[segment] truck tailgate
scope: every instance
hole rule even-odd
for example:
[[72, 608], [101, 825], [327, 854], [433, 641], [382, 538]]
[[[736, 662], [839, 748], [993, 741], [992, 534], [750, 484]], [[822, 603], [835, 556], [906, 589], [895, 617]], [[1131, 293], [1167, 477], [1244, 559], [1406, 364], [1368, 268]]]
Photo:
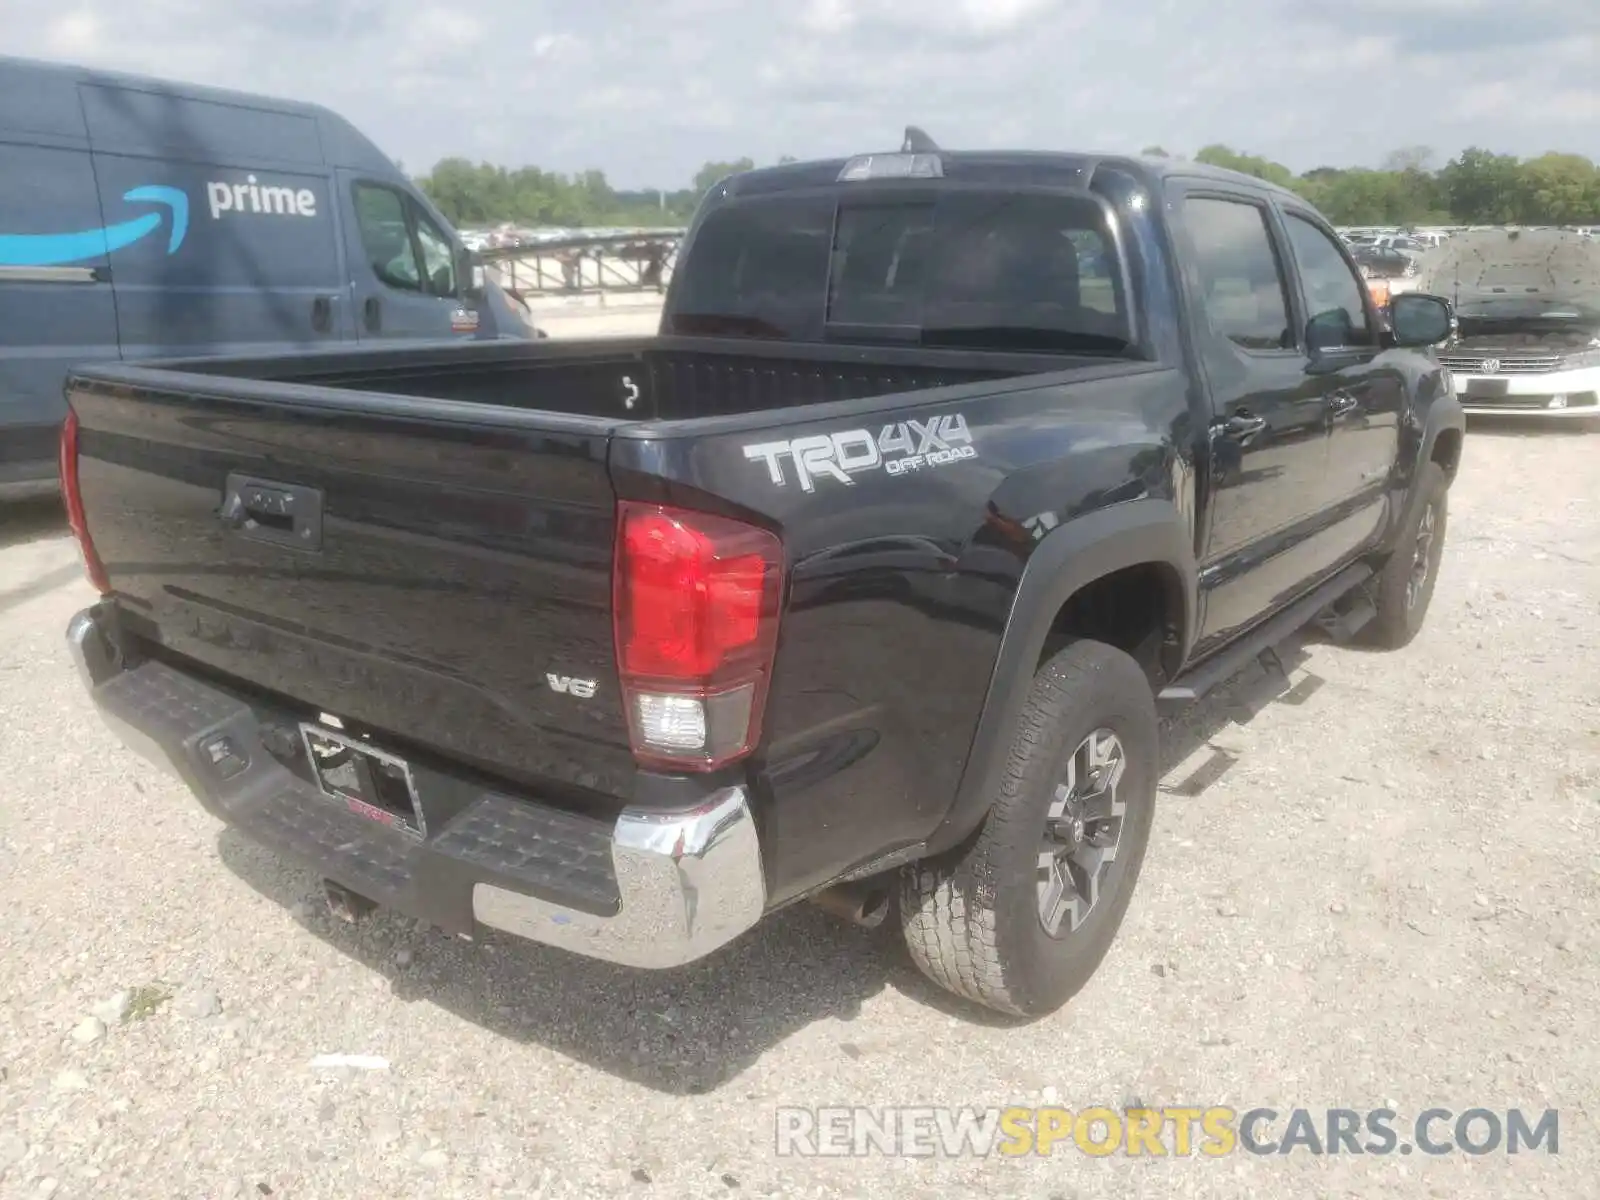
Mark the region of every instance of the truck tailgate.
[[79, 423], [79, 472], [88, 528], [132, 631], [161, 653], [204, 665], [225, 679], [260, 689], [426, 756], [429, 750], [533, 787], [552, 787], [582, 803], [624, 796], [633, 767], [616, 681], [609, 595], [615, 502], [606, 467], [607, 420], [181, 375], [146, 372], [138, 386], [118, 383], [112, 373], [73, 380], [69, 401]]

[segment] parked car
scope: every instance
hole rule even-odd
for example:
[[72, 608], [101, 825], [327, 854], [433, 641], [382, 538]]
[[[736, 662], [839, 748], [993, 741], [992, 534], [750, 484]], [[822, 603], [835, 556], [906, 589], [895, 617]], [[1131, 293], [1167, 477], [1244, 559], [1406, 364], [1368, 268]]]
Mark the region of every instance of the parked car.
[[263, 353], [351, 341], [533, 335], [494, 284], [473, 278], [472, 263], [444, 218], [389, 159], [342, 118], [316, 106], [11, 58], [0, 58], [0, 498], [54, 490], [65, 371], [76, 362], [182, 355]]
[[1576, 231], [1536, 230], [1496, 230], [1459, 235], [1424, 259], [1418, 285], [1453, 297], [1458, 328], [1437, 350], [1438, 361], [1449, 370], [1458, 396], [1468, 414], [1518, 413], [1556, 419], [1600, 417], [1600, 244]]
[[1363, 274], [1372, 279], [1386, 279], [1407, 278], [1416, 274], [1416, 260], [1411, 254], [1399, 249], [1373, 244], [1358, 244], [1352, 248], [1352, 254]]
[[209, 811], [323, 875], [340, 914], [384, 903], [462, 936], [493, 928], [617, 963], [664, 968], [706, 956], [782, 906], [808, 899], [868, 925], [896, 908], [914, 961], [950, 991], [1006, 1013], [1056, 1009], [1088, 979], [1113, 941], [1146, 855], [1160, 770], [1157, 704], [1182, 706], [1309, 622], [1389, 648], [1407, 644], [1424, 621], [1441, 557], [1464, 420], [1442, 370], [1421, 352], [1448, 333], [1449, 304], [1425, 294], [1395, 296], [1386, 329], [1331, 227], [1289, 190], [1202, 165], [1083, 155], [944, 152], [923, 148], [737, 174], [711, 190], [689, 230], [655, 338], [373, 349], [77, 369], [63, 439], [69, 512], [100, 601], [73, 619], [67, 638], [96, 707], [131, 744], [180, 774]]

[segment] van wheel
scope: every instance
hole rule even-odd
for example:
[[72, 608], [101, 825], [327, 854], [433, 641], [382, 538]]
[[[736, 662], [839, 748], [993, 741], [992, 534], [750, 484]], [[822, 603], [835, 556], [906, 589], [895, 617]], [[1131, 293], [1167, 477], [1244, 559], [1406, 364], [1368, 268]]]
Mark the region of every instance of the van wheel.
[[1368, 643], [1382, 649], [1399, 649], [1411, 642], [1422, 627], [1431, 601], [1444, 548], [1448, 515], [1448, 485], [1441, 465], [1430, 461], [1419, 470], [1414, 485], [1419, 491], [1419, 502], [1396, 546], [1379, 572], [1373, 590], [1377, 614], [1363, 632]]
[[1103, 643], [1077, 640], [1050, 658], [1036, 674], [989, 817], [965, 848], [907, 867], [902, 876], [900, 915], [911, 956], [927, 977], [956, 994], [1011, 1016], [1036, 1017], [1055, 1011], [1085, 985], [1107, 953], [1131, 899], [1152, 828], [1158, 771], [1158, 722], [1152, 692], [1144, 673], [1130, 656]]

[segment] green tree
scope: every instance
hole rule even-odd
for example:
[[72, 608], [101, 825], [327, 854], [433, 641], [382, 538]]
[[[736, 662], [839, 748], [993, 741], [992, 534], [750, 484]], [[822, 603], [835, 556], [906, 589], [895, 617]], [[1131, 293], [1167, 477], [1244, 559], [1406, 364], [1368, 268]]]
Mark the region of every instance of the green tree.
[[[1435, 171], [1433, 150], [1425, 146], [1402, 147], [1386, 155], [1380, 168], [1319, 166], [1297, 177], [1281, 163], [1218, 143], [1200, 149], [1196, 160], [1234, 170], [1296, 190], [1338, 224], [1412, 225], [1457, 223], [1600, 224], [1600, 168], [1584, 156], [1553, 151], [1527, 161], [1473, 146]], [[577, 227], [682, 224], [689, 219], [706, 193], [722, 178], [754, 167], [751, 157], [705, 163], [687, 187], [616, 191], [597, 168], [566, 176], [529, 166], [513, 169], [451, 156], [418, 181], [452, 222], [461, 225], [515, 224]], [[1151, 145], [1143, 153], [1178, 158], [1160, 146]], [[779, 163], [796, 161], [786, 154]]]
[[1581, 155], [1550, 152], [1521, 164], [1520, 219], [1528, 223], [1545, 222], [1564, 224], [1586, 223], [1600, 216], [1600, 173], [1592, 161]]
[[1238, 152], [1223, 144], [1213, 144], [1202, 148], [1195, 156], [1196, 161], [1221, 168], [1237, 171], [1285, 187], [1291, 186], [1294, 180], [1293, 173], [1286, 167], [1274, 161]]
[[1468, 223], [1498, 224], [1515, 221], [1526, 206], [1522, 203], [1523, 182], [1521, 165], [1515, 156], [1495, 154], [1485, 149], [1470, 146], [1441, 171], [1439, 179], [1450, 210], [1458, 219]]

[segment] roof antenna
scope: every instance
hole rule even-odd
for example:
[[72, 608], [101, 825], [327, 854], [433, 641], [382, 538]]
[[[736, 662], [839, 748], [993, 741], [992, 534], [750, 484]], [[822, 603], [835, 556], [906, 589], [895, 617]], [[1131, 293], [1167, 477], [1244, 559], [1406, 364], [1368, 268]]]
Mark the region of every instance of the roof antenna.
[[939, 148], [924, 130], [916, 126], [908, 125], [906, 129], [903, 144], [901, 148], [902, 152], [911, 153], [939, 153]]

